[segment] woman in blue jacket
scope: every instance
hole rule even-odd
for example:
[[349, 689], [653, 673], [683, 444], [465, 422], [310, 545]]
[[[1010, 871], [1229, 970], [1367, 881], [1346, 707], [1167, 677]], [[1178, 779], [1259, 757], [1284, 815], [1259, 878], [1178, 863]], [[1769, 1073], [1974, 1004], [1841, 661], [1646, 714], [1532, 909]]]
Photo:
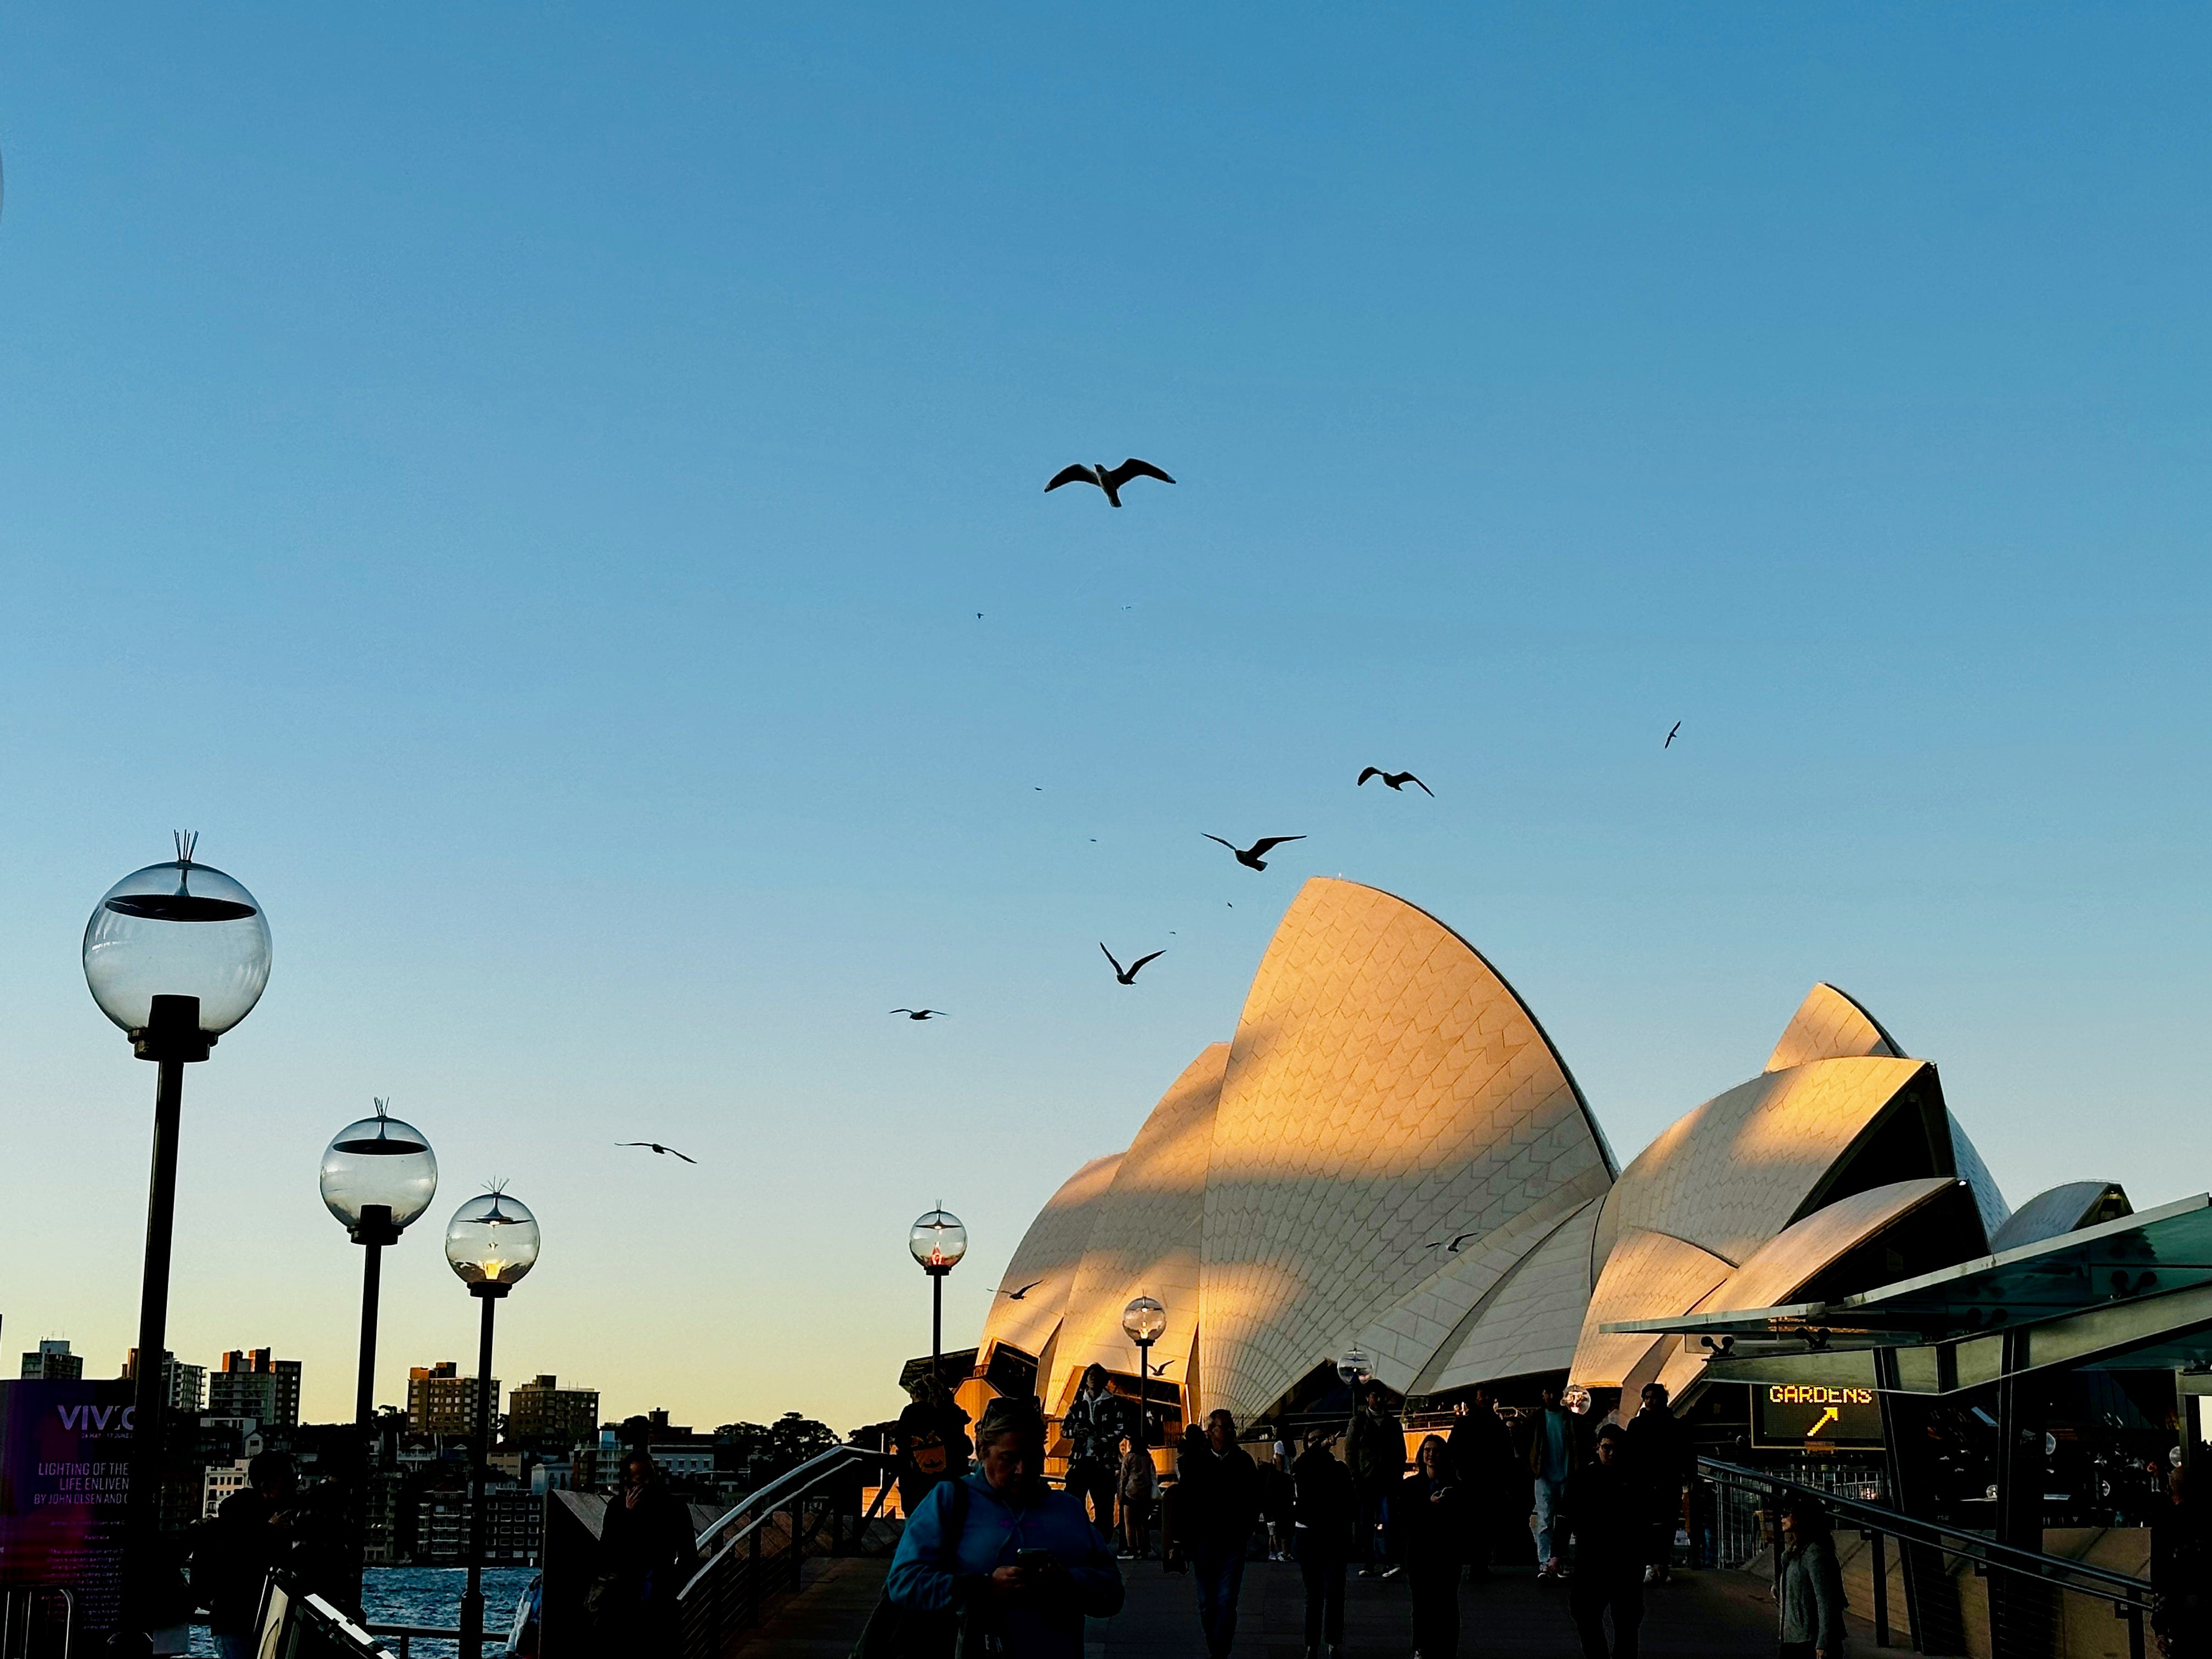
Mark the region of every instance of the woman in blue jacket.
[[975, 1434], [981, 1465], [971, 1475], [937, 1486], [907, 1522], [886, 1580], [886, 1596], [908, 1613], [952, 1613], [980, 1620], [1002, 1640], [1008, 1659], [1082, 1659], [1085, 1617], [1109, 1618], [1121, 1610], [1124, 1592], [1119, 1569], [1105, 1538], [1092, 1526], [1079, 1498], [1047, 1487], [1042, 1477], [1045, 1437], [1042, 1419], [1033, 1401], [1003, 1398], [991, 1402]]

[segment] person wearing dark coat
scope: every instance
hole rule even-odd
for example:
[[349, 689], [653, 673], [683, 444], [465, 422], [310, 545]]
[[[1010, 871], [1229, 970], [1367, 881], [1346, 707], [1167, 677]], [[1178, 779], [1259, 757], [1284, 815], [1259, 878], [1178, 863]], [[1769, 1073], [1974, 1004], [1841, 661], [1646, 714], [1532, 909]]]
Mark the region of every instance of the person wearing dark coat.
[[1412, 1594], [1413, 1648], [1419, 1659], [1455, 1659], [1459, 1638], [1457, 1577], [1466, 1554], [1468, 1493], [1452, 1471], [1446, 1440], [1432, 1434], [1421, 1441], [1413, 1473], [1405, 1479], [1394, 1505], [1397, 1546], [1406, 1565]]
[[1388, 1407], [1388, 1393], [1381, 1383], [1370, 1381], [1348, 1431], [1346, 1453], [1361, 1501], [1360, 1543], [1362, 1559], [1361, 1577], [1395, 1577], [1399, 1571], [1391, 1530], [1390, 1504], [1406, 1470], [1404, 1430], [1400, 1418]]
[[270, 1572], [287, 1565], [294, 1549], [296, 1514], [296, 1472], [292, 1458], [283, 1452], [263, 1452], [248, 1464], [247, 1486], [225, 1500], [194, 1547], [193, 1583], [195, 1595], [209, 1610], [210, 1632], [221, 1659], [245, 1659], [252, 1650], [264, 1589]]
[[1665, 1583], [1669, 1577], [1675, 1533], [1682, 1521], [1684, 1492], [1694, 1483], [1696, 1455], [1687, 1429], [1673, 1413], [1665, 1386], [1654, 1381], [1642, 1388], [1640, 1408], [1626, 1427], [1627, 1451], [1632, 1463], [1648, 1485], [1651, 1506], [1644, 1582]]
[[1497, 1408], [1487, 1385], [1477, 1385], [1470, 1400], [1462, 1403], [1446, 1442], [1455, 1475], [1467, 1493], [1470, 1581], [1486, 1580], [1509, 1511], [1524, 1517], [1528, 1512], [1528, 1480], [1526, 1470], [1515, 1458], [1511, 1430]]
[[[1568, 1478], [1555, 1522], [1573, 1544], [1573, 1565], [1568, 1602], [1585, 1659], [1637, 1659], [1638, 1628], [1643, 1613], [1642, 1577], [1649, 1547], [1649, 1486], [1630, 1463], [1624, 1430], [1609, 1423], [1598, 1432], [1594, 1458]], [[1613, 1620], [1613, 1644], [1607, 1649], [1604, 1618], [1609, 1610]]]
[[1294, 1548], [1304, 1587], [1305, 1659], [1333, 1659], [1342, 1644], [1346, 1574], [1359, 1520], [1359, 1500], [1351, 1471], [1331, 1453], [1331, 1436], [1324, 1429], [1310, 1432], [1305, 1450], [1292, 1466]]
[[1784, 1498], [1778, 1511], [1782, 1558], [1777, 1592], [1780, 1604], [1781, 1638], [1778, 1650], [1778, 1659], [1844, 1659], [1847, 1640], [1844, 1592], [1829, 1518], [1821, 1506], [1811, 1498], [1794, 1496]]
[[2160, 1652], [2169, 1659], [2212, 1659], [2212, 1509], [2187, 1486], [2184, 1472], [2175, 1468], [2167, 1478], [2171, 1498], [2162, 1510], [2154, 1511], [2151, 1528], [2150, 1578], [2155, 1603], [2151, 1622]]
[[1079, 1391], [1062, 1419], [1061, 1431], [1071, 1444], [1063, 1489], [1086, 1503], [1094, 1525], [1109, 1539], [1114, 1532], [1121, 1442], [1136, 1431], [1123, 1401], [1112, 1392], [1104, 1366], [1094, 1363], [1085, 1371]]
[[628, 1453], [621, 1468], [621, 1490], [608, 1501], [599, 1540], [599, 1572], [605, 1589], [596, 1614], [601, 1654], [611, 1659], [660, 1659], [679, 1648], [678, 1594], [700, 1565], [689, 1507], [665, 1486], [652, 1457], [641, 1449]]
[[1178, 1524], [1188, 1544], [1209, 1659], [1225, 1659], [1233, 1642], [1245, 1558], [1259, 1510], [1259, 1484], [1255, 1461], [1237, 1444], [1235, 1420], [1225, 1409], [1210, 1412], [1200, 1449], [1186, 1449], [1179, 1461]]
[[966, 1430], [971, 1419], [964, 1409], [958, 1407], [940, 1379], [924, 1373], [908, 1386], [911, 1402], [901, 1412], [893, 1435], [899, 1458], [898, 1480], [902, 1511], [911, 1516], [937, 1483], [968, 1474], [971, 1445]]

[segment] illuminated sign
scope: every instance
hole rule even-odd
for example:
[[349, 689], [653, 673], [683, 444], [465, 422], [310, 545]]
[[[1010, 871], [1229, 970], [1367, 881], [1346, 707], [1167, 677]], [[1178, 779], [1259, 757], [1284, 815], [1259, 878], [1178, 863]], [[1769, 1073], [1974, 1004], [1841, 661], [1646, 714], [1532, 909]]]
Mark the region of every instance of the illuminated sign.
[[1763, 1384], [1752, 1387], [1753, 1444], [1773, 1447], [1807, 1447], [1824, 1444], [1854, 1447], [1882, 1445], [1880, 1404], [1874, 1390], [1867, 1388], [1811, 1385]]

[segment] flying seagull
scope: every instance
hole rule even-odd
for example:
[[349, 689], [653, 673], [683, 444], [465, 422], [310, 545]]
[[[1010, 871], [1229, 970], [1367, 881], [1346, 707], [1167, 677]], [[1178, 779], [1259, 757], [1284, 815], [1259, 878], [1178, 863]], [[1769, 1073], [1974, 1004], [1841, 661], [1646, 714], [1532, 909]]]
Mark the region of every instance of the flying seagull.
[[908, 1008], [897, 1008], [888, 1012], [894, 1014], [905, 1015], [911, 1021], [925, 1021], [930, 1018], [947, 1017], [945, 1012], [926, 1008], [918, 1011]]
[[1164, 951], [1155, 951], [1136, 959], [1126, 969], [1101, 941], [1099, 946], [1113, 967], [1118, 982], [1124, 986], [1133, 986], [1137, 974], [1146, 963], [1162, 955]]
[[1433, 798], [1433, 792], [1420, 780], [1409, 771], [1390, 773], [1372, 765], [1364, 768], [1357, 781], [1357, 786], [1362, 786], [1371, 778], [1380, 778], [1392, 791], [1400, 791], [1406, 783], [1412, 782]]
[[1670, 746], [1674, 736], [1678, 733], [1680, 728], [1681, 721], [1678, 720], [1674, 724], [1662, 744], [1662, 750]]
[[696, 1164], [697, 1161], [672, 1148], [657, 1143], [646, 1142], [618, 1143], [622, 1146], [647, 1148], [656, 1154], [675, 1156], [687, 1163]]
[[1110, 505], [1117, 508], [1121, 506], [1119, 492], [1122, 486], [1136, 477], [1147, 477], [1171, 484], [1176, 482], [1170, 476], [1149, 462], [1130, 457], [1117, 467], [1109, 467], [1102, 463], [1091, 467], [1075, 463], [1060, 471], [1044, 488], [1047, 493], [1069, 483], [1085, 483], [1102, 488]]
[[1155, 1365], [1148, 1364], [1149, 1373], [1153, 1376], [1162, 1376], [1169, 1366], [1177, 1362], [1172, 1357]]
[[1009, 1300], [1018, 1301], [1024, 1298], [1028, 1292], [1044, 1282], [1042, 1279], [1030, 1283], [1015, 1291], [1002, 1291], [999, 1293], [1006, 1296]]
[[1214, 841], [1231, 851], [1239, 863], [1255, 871], [1264, 871], [1267, 867], [1263, 855], [1277, 846], [1307, 837], [1302, 836], [1278, 836], [1261, 838], [1248, 848], [1239, 850], [1231, 842], [1206, 832], [1205, 838]]
[[1432, 1242], [1427, 1248], [1447, 1248], [1449, 1252], [1456, 1253], [1468, 1238], [1477, 1236], [1476, 1232], [1465, 1232], [1453, 1238], [1447, 1246], [1443, 1241]]

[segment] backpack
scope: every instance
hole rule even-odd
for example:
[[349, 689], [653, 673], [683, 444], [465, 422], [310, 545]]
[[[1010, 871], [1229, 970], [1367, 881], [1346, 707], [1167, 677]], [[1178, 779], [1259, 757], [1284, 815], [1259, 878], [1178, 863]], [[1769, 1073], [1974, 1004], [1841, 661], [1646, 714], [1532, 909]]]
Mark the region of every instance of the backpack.
[[933, 1431], [918, 1434], [909, 1441], [906, 1448], [908, 1457], [916, 1474], [933, 1481], [942, 1478], [948, 1472], [949, 1458], [943, 1436]]

